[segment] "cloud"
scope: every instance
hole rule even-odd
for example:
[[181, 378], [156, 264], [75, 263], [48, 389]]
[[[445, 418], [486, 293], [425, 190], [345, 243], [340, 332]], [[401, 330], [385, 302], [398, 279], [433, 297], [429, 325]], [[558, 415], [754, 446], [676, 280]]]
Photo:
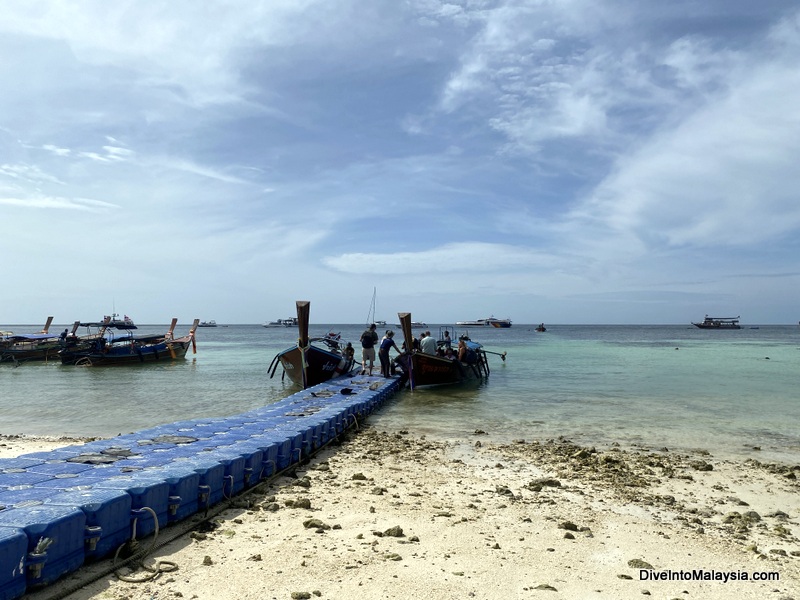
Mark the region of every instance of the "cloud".
[[5, 177], [14, 180], [20, 180], [29, 182], [35, 184], [39, 184], [46, 182], [59, 184], [63, 183], [56, 177], [42, 171], [37, 165], [23, 164], [4, 164], [0, 166], [0, 177]]
[[412, 252], [380, 253], [348, 253], [337, 256], [328, 256], [321, 259], [324, 265], [344, 273], [358, 273], [369, 272], [390, 275], [401, 275], [474, 272], [479, 273], [537, 268], [538, 269], [552, 265], [554, 258], [529, 248], [474, 242], [452, 243], [427, 250]]
[[58, 209], [73, 210], [91, 212], [104, 212], [108, 210], [120, 208], [116, 205], [108, 202], [85, 198], [67, 198], [61, 197], [41, 196], [29, 198], [24, 198], [4, 197], [0, 196], [0, 205], [37, 209]]
[[68, 156], [71, 154], [71, 150], [67, 148], [60, 148], [56, 146], [49, 144], [45, 144], [47, 145], [42, 146], [43, 149], [53, 153], [57, 156]]
[[796, 201], [796, 191], [800, 185], [800, 176], [791, 157], [800, 155], [800, 105], [795, 101], [800, 93], [800, 79], [792, 44], [768, 45], [760, 54], [738, 59], [729, 65], [727, 79], [722, 80], [717, 69], [704, 82], [696, 67], [688, 67], [685, 60], [680, 79], [706, 90], [711, 79], [719, 89], [679, 122], [656, 133], [627, 155], [620, 157], [615, 168], [596, 188], [587, 202], [575, 212], [588, 220], [601, 222], [611, 230], [632, 232], [649, 244], [675, 246], [745, 246], [763, 243], [788, 235], [800, 228], [800, 208]]

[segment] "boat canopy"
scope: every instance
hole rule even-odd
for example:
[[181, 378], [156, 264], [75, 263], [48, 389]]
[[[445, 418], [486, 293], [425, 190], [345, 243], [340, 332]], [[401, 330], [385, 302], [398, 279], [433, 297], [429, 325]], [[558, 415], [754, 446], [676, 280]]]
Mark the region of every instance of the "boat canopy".
[[44, 334], [38, 333], [40, 334], [16, 334], [4, 339], [15, 341], [33, 341], [54, 339], [59, 338], [60, 334], [51, 334], [53, 333]]
[[128, 335], [114, 336], [111, 333], [108, 337], [110, 342], [115, 342], [119, 343], [126, 342], [154, 343], [165, 339], [165, 335], [161, 334], [139, 335], [140, 336]]

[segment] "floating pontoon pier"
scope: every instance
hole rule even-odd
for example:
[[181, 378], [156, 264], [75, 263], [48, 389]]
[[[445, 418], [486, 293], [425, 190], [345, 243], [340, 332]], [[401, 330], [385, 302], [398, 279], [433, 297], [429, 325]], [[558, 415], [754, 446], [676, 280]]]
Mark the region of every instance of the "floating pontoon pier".
[[0, 600], [13, 600], [29, 592], [38, 591], [86, 564], [111, 556], [131, 540], [138, 541], [198, 514], [305, 460], [377, 408], [399, 389], [400, 379], [358, 376], [338, 379], [298, 392], [276, 403], [230, 417], [186, 420], [112, 438], [4, 459], [0, 458]]

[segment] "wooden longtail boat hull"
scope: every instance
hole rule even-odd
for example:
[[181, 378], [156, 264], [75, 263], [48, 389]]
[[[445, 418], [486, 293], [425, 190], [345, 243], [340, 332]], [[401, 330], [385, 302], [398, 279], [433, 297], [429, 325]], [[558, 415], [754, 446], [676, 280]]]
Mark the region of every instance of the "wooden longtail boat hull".
[[[466, 364], [456, 359], [452, 360], [447, 358], [415, 351], [403, 353], [394, 360], [401, 368], [410, 388], [425, 387], [457, 384], [470, 380], [479, 380], [489, 376], [489, 367], [485, 352], [479, 344], [472, 344], [476, 359], [474, 364]], [[405, 348], [413, 348], [413, 337], [411, 329], [411, 313], [398, 313], [405, 341]]]
[[[343, 359], [342, 355], [329, 352], [315, 346], [308, 346], [304, 350], [299, 347], [291, 348], [278, 355], [279, 360], [287, 376], [294, 383], [304, 388], [311, 387], [353, 370], [353, 362]], [[302, 359], [305, 354], [305, 361]]]
[[120, 338], [109, 342], [103, 338], [85, 341], [62, 349], [59, 354], [63, 365], [94, 366], [138, 364], [183, 359], [190, 348], [195, 352], [196, 348], [195, 332], [200, 320], [195, 319], [188, 335], [173, 339], [172, 333], [178, 320], [174, 318], [167, 334], [160, 336], [151, 336]]
[[57, 358], [60, 348], [59, 342], [56, 340], [48, 342], [36, 344], [24, 343], [19, 343], [0, 349], [0, 362], [8, 361], [22, 362], [32, 360], [48, 360]]
[[146, 362], [169, 361], [184, 358], [192, 343], [192, 336], [186, 336], [173, 340], [168, 345], [166, 341], [154, 344], [147, 344], [143, 345], [131, 344], [110, 346], [106, 352], [95, 350], [65, 350], [60, 355], [62, 364], [93, 366], [110, 365], [138, 364]]
[[404, 353], [395, 360], [408, 375], [410, 387], [435, 386], [456, 384], [471, 380], [479, 380], [488, 376], [485, 359], [479, 356], [478, 362], [472, 366], [456, 360], [452, 360], [418, 352], [410, 355]]
[[0, 362], [6, 361], [21, 362], [32, 360], [46, 360], [57, 357], [59, 346], [58, 334], [51, 336], [48, 332], [54, 317], [50, 316], [41, 331], [37, 333], [16, 335], [11, 335], [7, 338], [0, 340]]
[[354, 361], [346, 359], [340, 350], [339, 344], [330, 344], [330, 350], [311, 344], [319, 339], [311, 340], [308, 335], [310, 308], [310, 302], [306, 301], [296, 301], [298, 331], [299, 335], [297, 345], [277, 354], [268, 369], [270, 377], [274, 376], [278, 363], [283, 367], [285, 375], [295, 384], [305, 389], [324, 382], [341, 375], [349, 373], [354, 369]]

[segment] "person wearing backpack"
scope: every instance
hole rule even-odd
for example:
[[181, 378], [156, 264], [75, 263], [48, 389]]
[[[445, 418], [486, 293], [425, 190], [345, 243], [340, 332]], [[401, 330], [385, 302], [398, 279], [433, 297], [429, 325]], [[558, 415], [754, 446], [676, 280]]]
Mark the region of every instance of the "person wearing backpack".
[[[376, 324], [372, 323], [362, 334], [360, 338], [362, 346], [362, 372], [371, 375], [374, 367], [375, 357], [375, 345], [378, 341], [378, 335], [376, 331]], [[367, 363], [369, 360], [369, 368], [367, 368]]]

